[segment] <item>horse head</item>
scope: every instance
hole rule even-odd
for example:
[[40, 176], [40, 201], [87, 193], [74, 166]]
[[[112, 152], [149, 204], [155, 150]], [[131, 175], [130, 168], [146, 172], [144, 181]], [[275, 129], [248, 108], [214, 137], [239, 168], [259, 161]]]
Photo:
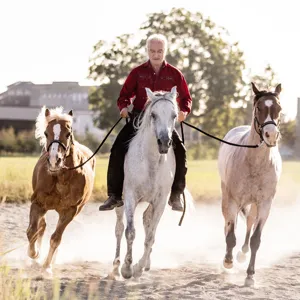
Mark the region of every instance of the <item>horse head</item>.
[[48, 165], [48, 170], [51, 172], [57, 172], [63, 168], [66, 157], [70, 154], [70, 150], [74, 140], [72, 131], [73, 115], [72, 110], [67, 114], [62, 114], [62, 108], [50, 109], [43, 107], [37, 119], [36, 128], [36, 138], [40, 138], [41, 143], [46, 151], [48, 155], [47, 159]]
[[254, 94], [253, 110], [254, 124], [256, 130], [260, 136], [261, 140], [265, 142], [268, 147], [273, 147], [277, 145], [278, 140], [280, 136], [279, 127], [280, 120], [280, 116], [282, 108], [280, 104], [279, 98], [281, 90], [281, 84], [277, 85], [274, 92], [263, 90], [258, 90], [254, 83], [251, 83]]
[[144, 119], [147, 119], [155, 135], [157, 141], [159, 153], [163, 154], [167, 153], [172, 143], [172, 134], [175, 127], [175, 123], [178, 114], [178, 110], [176, 100], [177, 95], [176, 86], [174, 86], [169, 92], [162, 91], [153, 93], [150, 89], [146, 88], [146, 92], [149, 100], [145, 113]]

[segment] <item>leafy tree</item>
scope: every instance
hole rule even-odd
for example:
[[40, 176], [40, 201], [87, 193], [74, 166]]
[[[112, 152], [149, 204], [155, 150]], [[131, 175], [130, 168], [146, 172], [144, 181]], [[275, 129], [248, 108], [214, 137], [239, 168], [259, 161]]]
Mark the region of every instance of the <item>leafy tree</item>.
[[182, 71], [188, 83], [193, 100], [192, 112], [189, 117], [191, 122], [195, 123], [211, 133], [222, 136], [233, 126], [239, 123], [240, 114], [236, 114], [231, 104], [241, 99], [241, 91], [244, 84], [242, 77], [242, 72], [245, 66], [242, 52], [239, 48], [237, 43], [232, 43], [226, 30], [218, 26], [208, 18], [204, 18], [201, 13], [193, 13], [184, 9], [173, 9], [167, 14], [162, 12], [150, 14], [145, 22], [141, 26], [138, 34], [141, 38], [139, 43], [135, 42], [133, 35], [126, 34], [118, 37], [111, 45], [107, 45], [104, 41], [100, 41], [95, 45], [93, 54], [91, 58], [90, 77], [96, 80], [102, 85], [91, 95], [90, 100], [91, 105], [98, 114], [98, 119], [95, 123], [101, 128], [109, 128], [119, 116], [116, 103], [122, 84], [132, 68], [145, 61], [145, 47], [147, 36], [158, 32], [166, 35], [169, 42], [169, 50], [166, 58], [168, 62], [177, 67]]

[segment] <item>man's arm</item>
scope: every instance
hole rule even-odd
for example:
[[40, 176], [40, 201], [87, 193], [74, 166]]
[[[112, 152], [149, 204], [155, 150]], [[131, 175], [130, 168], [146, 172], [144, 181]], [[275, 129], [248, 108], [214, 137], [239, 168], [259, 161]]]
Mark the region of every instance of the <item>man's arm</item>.
[[128, 76], [120, 92], [119, 99], [118, 97], [117, 103], [119, 110], [122, 111], [123, 109], [128, 107], [131, 103], [131, 98], [133, 98], [134, 97], [136, 93], [137, 79], [137, 75], [135, 70], [132, 70]]
[[190, 113], [192, 105], [192, 101], [190, 93], [185, 79], [182, 73], [180, 73], [179, 78], [177, 85], [177, 88], [179, 96], [179, 106], [180, 110], [178, 118], [178, 122], [179, 120], [181, 122], [185, 120], [186, 116]]

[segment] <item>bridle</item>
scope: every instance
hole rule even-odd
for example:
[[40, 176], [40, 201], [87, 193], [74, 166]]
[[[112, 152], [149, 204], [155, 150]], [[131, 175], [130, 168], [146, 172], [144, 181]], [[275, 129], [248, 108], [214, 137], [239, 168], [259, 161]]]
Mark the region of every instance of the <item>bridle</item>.
[[71, 136], [69, 136], [71, 140], [68, 146], [67, 147], [64, 143], [57, 139], [52, 140], [48, 146], [47, 149], [47, 153], [49, 153], [49, 150], [52, 145], [56, 143], [58, 143], [64, 150], [65, 151], [64, 158], [65, 159], [69, 150], [72, 144], [73, 145], [74, 145], [73, 138], [73, 134], [72, 129], [71, 127], [70, 135]]
[[[273, 119], [270, 121], [265, 122], [261, 124], [258, 119], [257, 117], [257, 113], [258, 109], [256, 104], [255, 110], [254, 117], [254, 127], [256, 131], [260, 137], [260, 142], [264, 142], [263, 133], [263, 128], [268, 125], [273, 125], [277, 127], [279, 131], [280, 122], [280, 118], [277, 124]], [[279, 103], [278, 95], [277, 93], [269, 92], [259, 92], [255, 97], [257, 100], [256, 99], [257, 103], [259, 99], [264, 96], [274, 96]], [[265, 144], [269, 147], [273, 147], [276, 145], [273, 145], [273, 146], [266, 143]]]

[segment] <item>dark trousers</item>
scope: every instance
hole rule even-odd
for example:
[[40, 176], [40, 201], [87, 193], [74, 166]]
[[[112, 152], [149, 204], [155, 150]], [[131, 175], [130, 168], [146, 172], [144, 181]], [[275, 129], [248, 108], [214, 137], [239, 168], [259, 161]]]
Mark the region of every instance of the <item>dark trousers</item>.
[[[107, 177], [107, 188], [108, 196], [111, 196], [113, 194], [117, 196], [122, 196], [124, 176], [124, 166], [125, 154], [127, 153], [130, 140], [135, 134], [136, 130], [133, 125], [133, 121], [131, 119], [122, 129], [119, 133], [112, 147], [109, 161]], [[186, 182], [185, 176], [187, 171], [186, 156], [186, 150], [176, 130], [174, 130], [172, 135], [173, 145], [175, 155], [176, 163], [176, 169], [174, 181], [172, 187], [172, 192], [181, 193], [185, 190]]]

